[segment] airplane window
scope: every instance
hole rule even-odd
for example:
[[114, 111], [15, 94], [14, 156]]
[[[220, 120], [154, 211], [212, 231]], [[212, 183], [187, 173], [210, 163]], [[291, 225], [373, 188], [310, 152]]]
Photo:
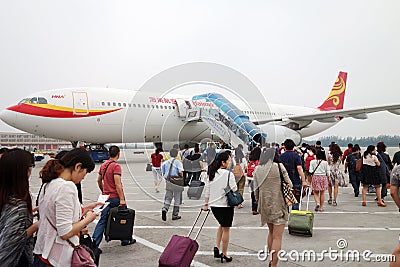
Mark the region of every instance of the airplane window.
[[163, 107], [164, 106], [160, 105], [160, 109], [163, 109]]
[[126, 107], [126, 103], [123, 103], [123, 107]]
[[117, 103], [113, 102], [113, 106], [116, 106], [116, 104]]
[[118, 106], [121, 107], [121, 103], [118, 103]]
[[42, 97], [39, 97], [38, 99], [38, 103], [41, 104], [47, 104], [48, 103], [46, 99]]
[[153, 110], [154, 109], [154, 105], [152, 105]]
[[159, 107], [157, 104], [156, 106], [157, 110]]
[[150, 105], [148, 103], [147, 108], [150, 108]]
[[133, 104], [133, 107], [136, 107], [136, 104]]
[[171, 109], [171, 106], [168, 106], [169, 109]]
[[101, 105], [104, 106], [105, 104], [105, 102], [101, 102]]
[[107, 102], [107, 106], [110, 106], [112, 104], [109, 102]]
[[35, 104], [39, 103], [38, 102], [37, 97], [34, 97], [30, 99], [30, 103]]
[[136, 105], [140, 108], [142, 106], [139, 104]]
[[131, 104], [129, 102], [129, 107], [131, 107]]
[[30, 99], [28, 98], [26, 98], [17, 103], [20, 104], [21, 104], [29, 102]]
[[175, 109], [175, 106], [171, 107], [174, 109]]

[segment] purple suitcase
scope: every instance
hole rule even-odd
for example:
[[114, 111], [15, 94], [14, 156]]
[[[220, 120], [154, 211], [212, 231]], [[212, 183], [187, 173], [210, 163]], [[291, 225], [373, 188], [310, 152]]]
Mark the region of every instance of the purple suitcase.
[[199, 234], [202, 229], [207, 218], [209, 214], [210, 210], [208, 210], [206, 215], [194, 239], [189, 238], [190, 234], [192, 233], [197, 222], [202, 212], [202, 208], [194, 223], [187, 237], [175, 235], [174, 234], [160, 257], [159, 262], [159, 267], [189, 267], [197, 251], [199, 246], [196, 240]]

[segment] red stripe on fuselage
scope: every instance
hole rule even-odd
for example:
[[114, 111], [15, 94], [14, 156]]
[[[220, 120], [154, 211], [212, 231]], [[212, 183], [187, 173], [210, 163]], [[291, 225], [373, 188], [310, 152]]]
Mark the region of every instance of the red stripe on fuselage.
[[24, 104], [20, 104], [18, 105], [12, 106], [6, 109], [13, 111], [25, 114], [44, 117], [59, 118], [67, 118], [84, 117], [88, 117], [101, 115], [109, 113], [120, 110], [121, 108], [111, 110], [97, 111], [89, 111], [89, 113], [85, 114], [75, 114], [71, 111], [58, 110], [54, 109], [45, 108], [37, 106], [30, 105]]

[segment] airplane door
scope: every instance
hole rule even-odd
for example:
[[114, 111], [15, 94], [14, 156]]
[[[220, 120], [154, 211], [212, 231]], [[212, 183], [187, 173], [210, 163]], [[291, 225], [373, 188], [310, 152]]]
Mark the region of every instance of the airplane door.
[[88, 100], [87, 93], [85, 92], [73, 92], [73, 114], [76, 115], [85, 115], [89, 114], [88, 105]]
[[176, 99], [176, 101], [178, 112], [178, 117], [185, 118], [186, 118], [187, 114], [187, 110], [191, 107], [189, 106], [188, 105], [188, 101], [187, 101], [184, 99]]

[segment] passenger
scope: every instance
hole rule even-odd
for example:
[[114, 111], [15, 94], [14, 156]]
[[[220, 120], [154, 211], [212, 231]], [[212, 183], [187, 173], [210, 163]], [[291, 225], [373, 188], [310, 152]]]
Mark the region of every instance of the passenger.
[[[278, 262], [278, 254], [277, 252], [281, 250], [282, 237], [285, 225], [288, 220], [288, 211], [281, 188], [281, 172], [286, 183], [292, 186], [289, 176], [284, 166], [281, 162], [274, 148], [268, 149], [264, 148], [261, 154], [259, 163], [254, 172], [255, 194], [258, 205], [258, 211], [261, 215], [261, 226], [267, 225], [269, 229], [267, 241], [269, 252], [272, 250], [276, 252], [272, 254], [272, 259], [269, 266], [277, 266]], [[266, 163], [271, 163], [271, 159], [273, 156], [273, 164], [271, 165]]]
[[[235, 158], [236, 164], [233, 168], [232, 172], [233, 172], [237, 186], [241, 195], [243, 196], [244, 193], [244, 189], [246, 178], [244, 174], [244, 172], [241, 166], [240, 161], [238, 158]], [[239, 209], [243, 207], [242, 203], [241, 205], [240, 203], [238, 206]]]
[[157, 148], [155, 151], [155, 153], [151, 154], [152, 168], [152, 172], [154, 181], [155, 191], [156, 193], [160, 192], [158, 188], [162, 180], [161, 166], [161, 162], [163, 159], [163, 155], [161, 154], [162, 150], [162, 148]]
[[[393, 167], [396, 165], [400, 165], [400, 151], [399, 151], [395, 153], [393, 157], [392, 163]], [[400, 142], [399, 144], [399, 150], [400, 148]]]
[[382, 201], [384, 204], [384, 199], [387, 195], [387, 185], [390, 181], [390, 173], [392, 169], [392, 166], [390, 157], [386, 152], [386, 146], [383, 142], [379, 142], [377, 145], [377, 154], [378, 159], [380, 162], [379, 171], [379, 175], [381, 179], [381, 195]]
[[205, 158], [208, 165], [209, 165], [213, 162], [216, 157], [216, 152], [215, 145], [214, 143], [210, 143], [209, 142], [208, 147], [205, 151]]
[[[396, 205], [400, 212], [400, 199], [399, 195], [400, 177], [400, 165], [396, 165], [393, 169], [391, 175], [391, 182], [390, 193]], [[390, 262], [390, 267], [394, 267], [399, 266], [400, 258], [400, 243], [399, 241], [397, 245], [392, 253], [395, 257], [395, 262]]]
[[307, 179], [309, 185], [310, 183], [311, 185], [312, 177], [312, 176], [309, 171], [310, 166], [310, 162], [316, 158], [315, 154], [316, 152], [315, 147], [310, 147], [307, 152], [304, 156], [305, 160], [305, 175]]
[[359, 192], [361, 177], [361, 171], [357, 171], [356, 168], [357, 160], [361, 158], [360, 150], [361, 150], [358, 144], [355, 144], [352, 149], [352, 153], [349, 154], [346, 159], [345, 168], [344, 172], [347, 173], [348, 171], [349, 175], [349, 180], [352, 185], [355, 197], [359, 197]]
[[29, 178], [31, 174], [34, 161], [32, 153], [16, 148], [9, 150], [3, 155], [0, 161], [0, 230], [0, 258], [1, 266], [32, 266], [33, 260], [33, 250], [34, 242], [32, 236], [38, 229], [38, 222], [33, 223], [32, 206], [32, 202], [29, 187]]
[[366, 206], [366, 195], [367, 189], [369, 185], [373, 185], [375, 188], [378, 202], [377, 203], [378, 206], [386, 207], [386, 204], [382, 202], [380, 189], [381, 179], [380, 181], [378, 166], [380, 166], [380, 163], [376, 155], [376, 151], [375, 146], [369, 145], [364, 153], [363, 157], [363, 161], [362, 176], [361, 183], [363, 184], [362, 197], [362, 206]]
[[318, 152], [320, 150], [325, 152], [325, 150], [322, 146], [321, 141], [317, 140], [319, 141], [316, 141], [316, 146], [315, 144], [316, 152]]
[[[342, 154], [343, 154], [339, 146], [335, 143], [334, 143], [330, 145], [330, 153], [328, 156], [328, 161], [330, 169], [330, 177], [329, 181], [328, 186], [329, 197], [328, 204], [332, 204], [333, 206], [337, 206], [338, 187], [341, 186], [341, 187], [346, 186], [344, 175], [341, 168], [341, 162]], [[332, 187], [334, 188], [333, 191], [333, 200], [332, 197]]]
[[83, 180], [86, 174], [90, 172], [94, 169], [95, 165], [89, 153], [83, 148], [77, 148], [68, 152], [60, 159], [52, 159], [47, 162], [40, 172], [40, 175], [45, 185], [40, 193], [39, 200], [40, 221], [36, 244], [34, 250], [34, 266], [71, 266], [72, 255], [74, 249], [68, 240], [75, 245], [79, 244], [78, 233], [91, 222], [96, 219], [97, 214], [92, 211], [99, 203], [92, 203], [83, 208], [79, 202], [75, 184]]
[[329, 166], [326, 160], [326, 156], [324, 151], [318, 150], [316, 153], [316, 159], [310, 162], [310, 167], [309, 171], [313, 174], [312, 177], [312, 188], [314, 191], [314, 197], [316, 204], [315, 211], [320, 211], [320, 212], [324, 211], [323, 207], [324, 201], [324, 193], [328, 186], [329, 182], [329, 178], [331, 174]]
[[[180, 155], [179, 154], [180, 149], [178, 144], [174, 144], [172, 148], [173, 149], [177, 150], [178, 152], [178, 154], [175, 158], [181, 162], [182, 162], [182, 159]], [[170, 153], [168, 153], [164, 156], [163, 161], [168, 161], [171, 157]]]
[[3, 154], [9, 150], [9, 149], [5, 147], [1, 147], [3, 148], [0, 148], [0, 158], [1, 158]]
[[348, 147], [344, 152], [342, 158], [342, 164], [345, 164], [346, 159], [348, 155], [352, 153], [353, 144], [349, 143], [348, 146]]
[[[219, 226], [216, 237], [216, 244], [214, 248], [214, 258], [220, 258], [222, 263], [224, 259], [228, 262], [232, 261], [232, 257], [228, 257], [228, 249], [230, 234], [230, 228], [232, 225], [234, 214], [234, 208], [227, 205], [227, 198], [225, 194], [225, 189], [228, 183], [232, 191], [236, 191], [237, 187], [234, 176], [229, 170], [230, 163], [231, 159], [228, 153], [224, 152], [221, 152], [208, 168], [209, 179], [206, 181], [205, 190], [205, 201], [204, 210], [208, 210], [209, 205], [213, 214], [219, 224]], [[219, 252], [221, 248], [222, 253]], [[221, 245], [221, 240], [222, 242], [222, 248]]]
[[302, 188], [308, 186], [305, 177], [302, 167], [302, 162], [300, 156], [293, 150], [295, 146], [294, 140], [289, 139], [285, 139], [284, 146], [286, 150], [285, 153], [281, 154], [280, 158], [284, 165], [288, 173], [293, 185], [294, 194], [298, 202], [298, 203], [292, 206], [292, 209], [298, 210], [300, 201], [300, 197]]
[[249, 163], [246, 169], [247, 169], [247, 178], [249, 182], [250, 192], [251, 190], [252, 208], [252, 214], [255, 215], [259, 215], [258, 210], [257, 201], [255, 197], [254, 190], [255, 190], [254, 185], [253, 179], [253, 174], [255, 167], [259, 164], [259, 160], [261, 153], [261, 148], [259, 147], [254, 147], [251, 151], [249, 155]]
[[191, 170], [191, 163], [189, 158], [188, 158], [192, 153], [189, 149], [189, 145], [187, 144], [184, 145], [184, 150], [179, 151], [179, 154], [182, 161], [184, 170], [183, 171], [183, 178], [185, 182], [185, 186], [189, 185], [190, 177], [188, 179], [188, 172], [192, 171]]
[[[115, 207], [122, 206], [127, 206], [124, 193], [121, 179], [122, 173], [121, 166], [117, 162], [120, 156], [120, 150], [118, 146], [113, 145], [109, 147], [109, 153], [110, 159], [103, 163], [100, 168], [97, 182], [100, 190], [103, 195], [109, 195], [109, 199], [106, 201], [110, 204], [102, 210], [100, 219], [97, 224], [93, 233], [93, 239], [95, 242], [96, 248], [98, 248], [102, 240], [106, 225], [107, 219], [107, 214], [110, 209]], [[133, 244], [137, 241], [134, 238], [129, 240], [121, 240], [121, 246], [125, 246], [128, 245]]]
[[[166, 222], [166, 215], [167, 213], [173, 198], [174, 200], [174, 204], [172, 216], [172, 220], [178, 220], [182, 218], [179, 215], [179, 207], [182, 202], [182, 194], [183, 188], [179, 186], [174, 186], [170, 188], [166, 182], [166, 190], [164, 202], [164, 206], [162, 209], [162, 220]], [[178, 177], [179, 176], [183, 178], [183, 166], [181, 162], [177, 160], [178, 152], [176, 149], [171, 149], [169, 155], [170, 153], [170, 159], [162, 164], [162, 172], [165, 180], [168, 181], [169, 179], [168, 175]]]
[[194, 151], [194, 155], [192, 152], [188, 159], [190, 162], [190, 171], [188, 172], [186, 182], [187, 180], [187, 185], [189, 185], [189, 182], [195, 180], [200, 180], [200, 178], [203, 168], [204, 168], [203, 163], [201, 160], [202, 156], [201, 158], [200, 148], [197, 146], [195, 146]]

